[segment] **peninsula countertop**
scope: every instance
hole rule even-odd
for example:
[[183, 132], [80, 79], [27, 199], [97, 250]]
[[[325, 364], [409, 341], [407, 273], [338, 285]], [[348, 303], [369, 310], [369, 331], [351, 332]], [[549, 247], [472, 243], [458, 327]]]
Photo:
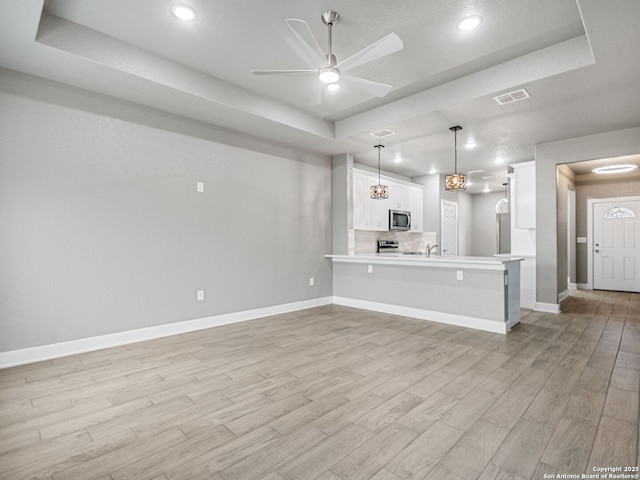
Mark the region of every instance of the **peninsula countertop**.
[[400, 265], [424, 267], [447, 268], [461, 268], [485, 270], [506, 270], [508, 262], [520, 262], [524, 257], [511, 256], [507, 257], [461, 256], [441, 256], [433, 255], [429, 257], [425, 254], [406, 254], [398, 252], [399, 253], [377, 253], [346, 255], [327, 255], [325, 256], [335, 262], [350, 263], [366, 263], [392, 265]]

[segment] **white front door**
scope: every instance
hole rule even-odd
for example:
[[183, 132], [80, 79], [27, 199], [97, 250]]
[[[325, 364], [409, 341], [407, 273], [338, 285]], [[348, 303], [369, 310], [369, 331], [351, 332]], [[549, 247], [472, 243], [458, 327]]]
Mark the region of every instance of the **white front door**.
[[458, 211], [458, 206], [456, 202], [441, 200], [441, 245], [440, 247], [441, 255], [446, 256], [458, 256], [458, 219], [457, 215]]
[[640, 200], [611, 201], [611, 198], [606, 201], [593, 201], [593, 281], [594, 289], [636, 292], [640, 292], [640, 222], [638, 216], [640, 212]]

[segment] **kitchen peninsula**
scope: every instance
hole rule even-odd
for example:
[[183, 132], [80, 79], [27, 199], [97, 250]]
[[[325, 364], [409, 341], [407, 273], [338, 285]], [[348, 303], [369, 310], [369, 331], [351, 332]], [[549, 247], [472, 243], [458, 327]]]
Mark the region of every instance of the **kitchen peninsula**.
[[406, 255], [396, 254], [326, 255], [333, 263], [334, 303], [364, 309], [407, 316], [498, 333], [507, 333], [520, 319], [520, 259], [514, 258], [474, 257], [429, 257], [422, 255]]

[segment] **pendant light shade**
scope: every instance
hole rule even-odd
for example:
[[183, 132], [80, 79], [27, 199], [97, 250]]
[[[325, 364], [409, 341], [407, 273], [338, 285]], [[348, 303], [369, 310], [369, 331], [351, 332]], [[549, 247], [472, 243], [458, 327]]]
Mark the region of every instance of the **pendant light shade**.
[[463, 174], [457, 172], [457, 132], [463, 128], [459, 126], [454, 126], [449, 129], [454, 132], [454, 147], [455, 155], [454, 174], [447, 175], [445, 181], [445, 189], [457, 191], [462, 190], [466, 190], [467, 177]]
[[371, 187], [370, 191], [372, 199], [384, 199], [388, 198], [388, 186], [386, 186], [381, 184], [380, 167], [380, 152], [381, 148], [384, 148], [384, 145], [377, 145], [373, 148], [378, 148], [378, 184]]
[[497, 203], [495, 208], [496, 210], [496, 214], [504, 214], [509, 213], [509, 204], [508, 193], [507, 189], [508, 183], [503, 183], [505, 194], [504, 198], [500, 199]]

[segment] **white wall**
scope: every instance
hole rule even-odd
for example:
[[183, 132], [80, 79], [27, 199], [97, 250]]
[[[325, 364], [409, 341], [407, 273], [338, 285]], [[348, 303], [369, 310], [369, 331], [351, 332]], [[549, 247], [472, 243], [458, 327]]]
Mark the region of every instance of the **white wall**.
[[495, 208], [498, 201], [504, 197], [504, 193], [500, 192], [473, 195], [473, 238], [471, 255], [478, 256], [492, 256], [497, 253], [496, 228], [496, 212]]
[[[329, 296], [332, 292], [331, 268], [324, 255], [331, 252], [330, 197], [327, 187], [331, 176], [330, 158], [293, 150], [40, 79], [0, 69], [0, 327], [0, 352]], [[205, 302], [196, 302], [197, 289], [205, 289]], [[205, 193], [196, 193], [196, 181], [205, 183]], [[309, 287], [309, 277], [315, 277], [315, 287]]]
[[464, 256], [475, 255], [473, 251], [476, 233], [474, 229], [474, 221], [475, 217], [474, 204], [475, 195], [468, 194], [460, 191], [458, 195], [459, 239], [459, 243], [458, 247], [459, 255]]

